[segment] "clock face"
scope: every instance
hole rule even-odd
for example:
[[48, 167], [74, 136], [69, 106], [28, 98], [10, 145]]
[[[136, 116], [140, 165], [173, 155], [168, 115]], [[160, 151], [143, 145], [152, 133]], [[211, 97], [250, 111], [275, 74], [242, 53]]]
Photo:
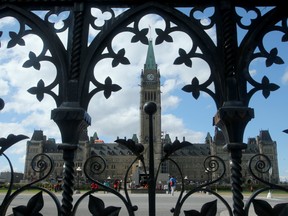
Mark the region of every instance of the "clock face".
[[150, 81], [154, 80], [154, 75], [152, 74], [148, 74], [147, 77], [148, 80]]

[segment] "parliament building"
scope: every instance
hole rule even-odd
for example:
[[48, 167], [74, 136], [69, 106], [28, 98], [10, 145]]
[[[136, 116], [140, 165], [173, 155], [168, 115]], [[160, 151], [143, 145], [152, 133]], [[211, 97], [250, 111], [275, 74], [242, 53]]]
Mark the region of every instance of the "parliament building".
[[[152, 42], [150, 39], [144, 68], [141, 72], [140, 107], [140, 131], [139, 138], [135, 133], [130, 139], [137, 143], [142, 143], [144, 146], [144, 157], [147, 161], [149, 144], [148, 136], [149, 132], [148, 123], [148, 117], [143, 110], [144, 104], [149, 101], [155, 102], [157, 106], [157, 111], [154, 115], [154, 124], [153, 129], [154, 139], [155, 169], [157, 168], [163, 155], [163, 146], [174, 141], [166, 134], [161, 133], [161, 103], [160, 74], [155, 59]], [[223, 159], [226, 165], [226, 172], [220, 183], [230, 183], [229, 153], [224, 149], [225, 141], [222, 132], [216, 127], [213, 135], [208, 133], [203, 143], [192, 143], [191, 146], [183, 148], [177, 151], [171, 156], [174, 161], [176, 161], [185, 177], [189, 182], [198, 183], [204, 182], [214, 177], [208, 175], [204, 168], [203, 163], [208, 156], [215, 155]], [[105, 143], [99, 139], [98, 134], [95, 132], [91, 138], [88, 135], [86, 130], [80, 138], [79, 145], [75, 158], [75, 173], [78, 166], [82, 171], [85, 162], [90, 156], [95, 155], [103, 157], [107, 165], [105, 171], [98, 176], [99, 180], [102, 181], [109, 179], [119, 179], [123, 180], [125, 173], [136, 156], [128, 148], [116, 143]], [[54, 163], [54, 167], [50, 179], [62, 180], [63, 165], [62, 151], [57, 148], [58, 145], [53, 138], [47, 138], [42, 130], [35, 130], [31, 138], [27, 143], [26, 156], [24, 174], [24, 180], [31, 181], [37, 179], [40, 174], [33, 170], [31, 166], [32, 160], [35, 155], [43, 153], [48, 154], [52, 159]], [[249, 138], [247, 142], [247, 147], [243, 152], [242, 162], [243, 166], [242, 172], [243, 182], [254, 181], [248, 170], [247, 164], [250, 158], [257, 154], [264, 154], [270, 158], [273, 169], [271, 176], [261, 176], [265, 179], [268, 179], [274, 183], [279, 183], [279, 177], [277, 153], [277, 142], [273, 141], [268, 130], [261, 130], [255, 138]], [[179, 173], [174, 164], [168, 161], [161, 165], [160, 174], [168, 180], [169, 174], [173, 174], [177, 179]], [[144, 173], [141, 170], [141, 164], [135, 164], [132, 169], [128, 180], [132, 182], [136, 185], [140, 184], [141, 178], [138, 176]], [[217, 176], [217, 173], [212, 174]], [[81, 176], [84, 178], [82, 172]]]

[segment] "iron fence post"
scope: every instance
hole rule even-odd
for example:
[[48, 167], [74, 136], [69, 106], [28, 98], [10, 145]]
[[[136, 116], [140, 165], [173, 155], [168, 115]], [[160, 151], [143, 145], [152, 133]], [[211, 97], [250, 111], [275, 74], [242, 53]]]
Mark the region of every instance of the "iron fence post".
[[56, 109], [52, 110], [51, 117], [57, 124], [61, 132], [62, 140], [62, 144], [57, 147], [61, 150], [63, 150], [64, 169], [63, 176], [64, 174], [63, 183], [62, 203], [61, 210], [61, 215], [66, 216], [71, 215], [73, 207], [72, 201], [73, 203], [74, 179], [74, 160], [75, 152], [78, 147], [79, 137], [83, 131], [90, 123], [90, 117], [84, 109], [78, 107], [73, 103], [66, 103], [63, 105]]
[[233, 216], [245, 216], [244, 205], [242, 190], [242, 164], [241, 166], [242, 158], [242, 150], [248, 147], [243, 142], [243, 136], [245, 128], [247, 124], [254, 116], [254, 110], [248, 107], [243, 106], [239, 103], [235, 102], [225, 103], [222, 108], [220, 108], [214, 118], [214, 124], [218, 126], [223, 132], [227, 144], [226, 144], [225, 148], [229, 151], [230, 155], [231, 185], [232, 189], [233, 203]]
[[219, 103], [221, 107], [218, 107], [218, 112], [214, 118], [214, 122], [223, 132], [225, 138], [226, 144], [225, 148], [229, 151], [230, 155], [231, 184], [233, 200], [233, 212], [234, 216], [245, 216], [242, 188], [242, 176], [241, 172], [242, 168], [241, 161], [242, 163], [242, 150], [248, 147], [243, 142], [243, 135], [247, 124], [254, 116], [253, 110], [243, 103], [246, 99], [239, 91], [244, 84], [243, 80], [238, 79], [239, 73], [237, 65], [237, 54], [238, 46], [237, 42], [236, 15], [235, 7], [231, 1], [227, 0], [219, 1], [218, 14], [221, 25], [218, 25], [218, 45], [222, 47], [223, 61], [223, 68], [222, 70], [224, 81], [218, 88], [223, 90], [218, 92], [219, 98], [223, 102]]

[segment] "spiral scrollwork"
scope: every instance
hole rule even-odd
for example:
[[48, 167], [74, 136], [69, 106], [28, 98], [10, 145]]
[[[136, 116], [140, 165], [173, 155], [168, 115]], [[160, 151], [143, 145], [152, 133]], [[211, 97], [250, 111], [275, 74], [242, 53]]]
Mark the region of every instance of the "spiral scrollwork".
[[[206, 158], [203, 163], [204, 168], [206, 173], [208, 177], [208, 181], [204, 183], [189, 191], [185, 191], [187, 192], [182, 198], [182, 193], [175, 207], [171, 209], [171, 213], [172, 212], [176, 215], [180, 215], [181, 209], [182, 208], [184, 203], [187, 199], [190, 196], [196, 193], [197, 192], [202, 191], [207, 192], [214, 195], [215, 196], [226, 206], [230, 216], [231, 214], [232, 216], [232, 212], [231, 208], [225, 199], [215, 191], [211, 190], [211, 185], [218, 182], [224, 176], [226, 172], [226, 168], [225, 163], [223, 159], [217, 156], [213, 156], [211, 155]], [[197, 210], [185, 210], [185, 215], [208, 215], [208, 213], [204, 211], [208, 210], [214, 213], [217, 209], [217, 201], [214, 201], [204, 204], [201, 210], [201, 213], [196, 211]], [[184, 184], [183, 187], [184, 189]]]
[[261, 176], [266, 173], [270, 175], [270, 173], [272, 169], [272, 164], [268, 156], [267, 156], [263, 154], [257, 154], [252, 157], [251, 158], [248, 163], [248, 168], [252, 176], [256, 179], [264, 183], [269, 184], [269, 182], [267, 182], [259, 177], [259, 174], [261, 174]]
[[93, 176], [96, 176], [104, 172], [106, 168], [106, 161], [100, 156], [92, 155], [94, 156], [89, 157], [86, 161], [84, 165], [84, 172], [87, 178], [91, 179], [89, 180], [93, 180], [96, 178]]
[[41, 172], [46, 172], [44, 171], [48, 169], [48, 168], [53, 166], [53, 162], [49, 156], [45, 154], [39, 154], [37, 155], [32, 159], [31, 164], [33, 171], [40, 173]]
[[210, 156], [206, 158], [204, 162], [204, 165], [205, 171], [210, 172], [215, 172], [219, 169], [220, 165], [219, 163], [220, 159], [219, 161], [220, 158], [214, 156]]
[[32, 185], [36, 183], [36, 182], [40, 182], [41, 180], [45, 179], [49, 176], [52, 171], [54, 167], [54, 165], [53, 161], [48, 155], [43, 153], [44, 154], [38, 154], [34, 156], [31, 162], [31, 166], [32, 170], [39, 174], [39, 179], [30, 183], [29, 185]]
[[206, 173], [208, 177], [208, 181], [200, 186], [202, 188], [212, 184], [218, 181], [224, 176], [226, 172], [226, 168], [225, 163], [220, 157], [213, 155], [215, 156], [210, 155], [212, 156], [208, 156], [204, 161], [203, 164], [205, 172]]
[[[273, 208], [266, 200], [256, 199], [258, 195], [265, 191], [269, 191], [273, 189], [288, 192], [288, 188], [273, 183], [273, 181], [271, 181], [272, 171], [273, 166], [268, 156], [263, 154], [255, 154], [248, 162], [248, 168], [250, 172], [254, 179], [267, 185], [267, 187], [264, 187], [259, 189], [255, 192], [252, 195], [248, 200], [245, 205], [245, 212], [248, 213], [251, 204], [255, 205], [254, 206], [255, 212], [258, 215], [264, 214], [262, 209], [265, 209], [265, 211], [271, 211], [273, 215], [285, 215], [288, 211], [284, 209], [286, 208], [287, 210], [287, 203], [283, 203], [276, 205]], [[269, 181], [265, 180], [265, 176], [269, 175]], [[268, 199], [268, 194], [267, 197]]]
[[260, 173], [268, 173], [272, 166], [271, 162], [268, 156], [261, 154], [256, 154], [250, 159], [249, 164], [249, 169], [253, 174], [253, 170], [254, 170]]

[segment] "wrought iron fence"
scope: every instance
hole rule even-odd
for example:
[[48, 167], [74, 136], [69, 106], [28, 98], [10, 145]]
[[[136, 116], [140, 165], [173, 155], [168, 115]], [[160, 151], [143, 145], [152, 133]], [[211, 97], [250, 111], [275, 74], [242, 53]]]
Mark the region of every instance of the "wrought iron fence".
[[[272, 207], [265, 201], [256, 198], [261, 192], [276, 189], [288, 192], [288, 189], [264, 180], [257, 173], [269, 172], [271, 165], [269, 158], [264, 155], [256, 155], [250, 160], [249, 169], [253, 177], [267, 186], [254, 192], [246, 204], [243, 199], [241, 166], [242, 150], [247, 147], [243, 142], [243, 135], [247, 124], [254, 116], [254, 110], [249, 107], [249, 102], [255, 92], [260, 91], [266, 98], [279, 87], [264, 76], [261, 83], [254, 80], [248, 69], [252, 60], [259, 57], [265, 58], [267, 67], [273, 64], [283, 64], [276, 47], [269, 52], [265, 47], [263, 39], [266, 34], [275, 30], [283, 33], [282, 42], [288, 42], [287, 12], [284, 2], [268, 0], [262, 1], [232, 1], [226, 0], [212, 1], [131, 1], [127, 0], [115, 1], [98, 1], [88, 0], [78, 1], [62, 0], [58, 1], [48, 0], [44, 1], [2, 0], [0, 4], [0, 18], [11, 16], [19, 22], [19, 31], [11, 31], [7, 48], [25, 44], [23, 37], [30, 34], [38, 35], [43, 41], [42, 51], [38, 54], [31, 52], [22, 67], [40, 69], [42, 61], [48, 61], [55, 65], [57, 72], [56, 79], [47, 85], [41, 80], [27, 91], [41, 101], [46, 93], [55, 100], [57, 107], [51, 111], [51, 117], [57, 124], [60, 130], [63, 144], [59, 145], [59, 149], [63, 150], [63, 160], [65, 165], [62, 201], [60, 202], [54, 194], [45, 188], [39, 187], [35, 184], [49, 176], [53, 168], [53, 161], [45, 154], [38, 155], [32, 160], [33, 171], [42, 173], [40, 178], [12, 192], [13, 180], [12, 177], [7, 193], [1, 203], [0, 214], [5, 215], [10, 204], [16, 196], [28, 189], [34, 188], [41, 191], [28, 201], [27, 205], [13, 208], [14, 215], [40, 215], [44, 204], [43, 193], [47, 193], [54, 201], [59, 215], [76, 215], [78, 207], [85, 197], [89, 197], [89, 210], [92, 215], [118, 215], [122, 208], [115, 206], [105, 207], [103, 200], [93, 195], [94, 189], [84, 194], [73, 204], [74, 173], [74, 158], [80, 134], [91, 122], [87, 109], [91, 98], [101, 91], [107, 99], [122, 88], [108, 77], [101, 83], [93, 72], [93, 65], [103, 58], [111, 58], [113, 67], [131, 62], [125, 55], [125, 49], [115, 52], [112, 47], [112, 38], [121, 32], [127, 31], [133, 34], [132, 42], [148, 43], [148, 28], [139, 29], [139, 20], [145, 15], [152, 13], [161, 16], [165, 21], [166, 25], [164, 29], [157, 29], [156, 44], [173, 41], [170, 34], [176, 31], [184, 31], [194, 43], [189, 53], [181, 48], [173, 64], [191, 66], [194, 56], [206, 61], [212, 72], [207, 80], [201, 84], [196, 76], [189, 84], [183, 87], [183, 91], [190, 93], [196, 100], [202, 90], [212, 97], [218, 110], [214, 118], [214, 124], [223, 131], [231, 161], [231, 185], [233, 197], [233, 207], [224, 198], [208, 187], [219, 181], [227, 171], [222, 159], [216, 156], [207, 157], [204, 168], [208, 173], [213, 173], [221, 166], [222, 173], [216, 178], [184, 193], [184, 179], [180, 168], [170, 156], [175, 151], [188, 145], [188, 142], [178, 142], [165, 146], [161, 163], [170, 160], [180, 171], [182, 187], [179, 198], [171, 212], [174, 215], [180, 215], [183, 211], [185, 215], [217, 215], [217, 197], [226, 207], [230, 215], [247, 216], [252, 202], [257, 215], [287, 215], [288, 205], [285, 203]], [[108, 191], [121, 199], [130, 215], [136, 215], [138, 207], [134, 205], [124, 183], [124, 195], [98, 181], [95, 177], [106, 169], [105, 160], [98, 156], [93, 156], [85, 162], [84, 171], [86, 177], [101, 186], [98, 190]], [[198, 191], [207, 191], [215, 196], [215, 201], [204, 204], [200, 212], [182, 209], [183, 204], [187, 198]], [[153, 148], [149, 148], [149, 215], [155, 215], [155, 184], [159, 170], [154, 174], [154, 155]], [[135, 161], [141, 160], [144, 165], [143, 146], [132, 142], [132, 140], [118, 140], [117, 142], [127, 147], [136, 155], [127, 171], [123, 182], [127, 182], [127, 174]], [[13, 166], [4, 152], [11, 146], [19, 141], [28, 138], [23, 135], [11, 135], [0, 140], [0, 155], [8, 160], [13, 177]], [[109, 12], [111, 16], [101, 27], [95, 24], [96, 17], [91, 16], [91, 8], [97, 8], [104, 12]], [[253, 12], [256, 16], [248, 25], [241, 22], [241, 18], [236, 11], [237, 6]], [[154, 103], [148, 103], [144, 108], [150, 119], [150, 132], [149, 145], [153, 146], [153, 131], [152, 122], [156, 107]], [[63, 26], [58, 30], [48, 18], [52, 15], [56, 15], [66, 11], [68, 15], [63, 21]], [[207, 8], [213, 8], [214, 12], [209, 18], [209, 24], [204, 24], [195, 16], [195, 12], [201, 12]], [[237, 40], [237, 26], [248, 31], [240, 44]], [[63, 45], [57, 34], [68, 30], [67, 46]], [[206, 31], [215, 27], [217, 38], [215, 42], [209, 36]], [[99, 32], [95, 38], [89, 39], [89, 26]], [[188, 16], [180, 12], [176, 7], [186, 7], [190, 10]], [[36, 15], [35, 10], [43, 10], [48, 11], [42, 18]], [[112, 8], [120, 8], [124, 11], [117, 17]], [[261, 13], [260, 7], [272, 7], [266, 14]], [[53, 90], [56, 85], [59, 89], [58, 95]], [[4, 109], [4, 102], [1, 98], [1, 109]], [[214, 92], [208, 87], [214, 84]], [[247, 90], [247, 84], [252, 86], [251, 90]], [[94, 85], [94, 90], [89, 90], [90, 85]]]

